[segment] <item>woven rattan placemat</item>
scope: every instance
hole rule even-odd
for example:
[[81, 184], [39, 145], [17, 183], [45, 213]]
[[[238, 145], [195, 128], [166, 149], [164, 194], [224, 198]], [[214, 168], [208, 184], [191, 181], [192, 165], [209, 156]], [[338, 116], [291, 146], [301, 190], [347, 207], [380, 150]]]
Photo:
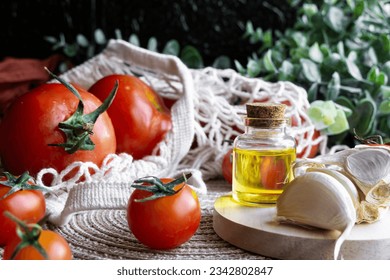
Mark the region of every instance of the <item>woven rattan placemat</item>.
[[[149, 249], [138, 242], [129, 230], [126, 219], [126, 210], [102, 210], [85, 212], [74, 216], [69, 223], [64, 226], [58, 227], [48, 224], [47, 227], [60, 233], [69, 242], [75, 259], [83, 260], [126, 259], [153, 259], [168, 260], [172, 259], [193, 260], [208, 260], [267, 259], [262, 256], [251, 253], [235, 247], [221, 239], [213, 230], [213, 206], [216, 198], [230, 191], [231, 187], [223, 180], [207, 181], [208, 193], [199, 197], [202, 209], [202, 217], [200, 227], [192, 238], [187, 242], [176, 249], [164, 251]], [[0, 249], [1, 256], [4, 249]]]

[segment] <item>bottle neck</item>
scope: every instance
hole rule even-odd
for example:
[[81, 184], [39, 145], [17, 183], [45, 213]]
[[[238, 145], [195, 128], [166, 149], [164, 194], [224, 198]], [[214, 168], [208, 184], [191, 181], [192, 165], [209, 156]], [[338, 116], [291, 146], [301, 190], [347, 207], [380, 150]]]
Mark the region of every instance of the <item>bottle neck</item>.
[[275, 136], [273, 137], [281, 136], [286, 134], [286, 126], [284, 125], [280, 125], [282, 126], [273, 127], [269, 128], [269, 127], [246, 126], [245, 129], [245, 133], [248, 134], [256, 136]]

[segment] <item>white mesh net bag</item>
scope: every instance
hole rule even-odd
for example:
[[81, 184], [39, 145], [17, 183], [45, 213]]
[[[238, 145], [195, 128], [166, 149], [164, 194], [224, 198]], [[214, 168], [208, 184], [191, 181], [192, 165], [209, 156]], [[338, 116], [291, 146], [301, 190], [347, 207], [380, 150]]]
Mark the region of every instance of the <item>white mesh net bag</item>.
[[[137, 178], [151, 175], [159, 177], [174, 176], [189, 170], [194, 174], [189, 182], [199, 193], [206, 193], [205, 180], [214, 178], [221, 175], [221, 164], [223, 156], [229, 148], [229, 144], [223, 140], [230, 140], [242, 133], [243, 127], [242, 115], [245, 103], [259, 100], [273, 102], [289, 102], [287, 114], [296, 119], [297, 125], [290, 131], [298, 140], [297, 152], [305, 151], [309, 152], [312, 145], [320, 144], [325, 149], [327, 137], [321, 136], [313, 140], [314, 127], [306, 113], [309, 104], [305, 90], [288, 82], [269, 83], [260, 79], [246, 78], [232, 70], [218, 70], [210, 67], [200, 70], [190, 70], [176, 57], [156, 53], [132, 45], [122, 40], [111, 40], [103, 52], [77, 67], [62, 75], [65, 80], [75, 82], [83, 87], [88, 88], [99, 79], [110, 74], [130, 74], [138, 76], [152, 87], [162, 96], [176, 100], [171, 109], [173, 128], [156, 148], [153, 154], [140, 160], [135, 160], [128, 154], [113, 154], [108, 156], [100, 167], [88, 162], [76, 162], [59, 172], [50, 168], [41, 170], [36, 179], [38, 184], [43, 184], [43, 177], [50, 173], [53, 177], [52, 192], [47, 195], [47, 205], [50, 222], [59, 225], [67, 223], [72, 215], [82, 212], [105, 209], [124, 209], [132, 190], [129, 185]], [[70, 180], [67, 175], [74, 169], [78, 171]], [[77, 183], [82, 176], [83, 182]]]

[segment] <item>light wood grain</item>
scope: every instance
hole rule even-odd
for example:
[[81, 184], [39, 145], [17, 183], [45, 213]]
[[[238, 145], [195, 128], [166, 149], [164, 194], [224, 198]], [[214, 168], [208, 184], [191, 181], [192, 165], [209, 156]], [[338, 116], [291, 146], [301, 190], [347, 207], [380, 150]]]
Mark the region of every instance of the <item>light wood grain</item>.
[[[318, 229], [311, 229], [293, 225], [281, 224], [275, 221], [276, 211], [275, 206], [261, 207], [250, 207], [242, 206], [235, 202], [230, 194], [216, 199], [214, 206], [213, 223], [214, 230], [220, 237], [235, 246], [268, 257], [279, 259], [332, 259], [335, 240], [339, 236], [339, 231], [330, 231]], [[364, 260], [381, 259], [390, 259], [390, 213], [387, 213], [380, 221], [370, 224], [359, 224], [354, 227], [349, 236], [342, 246], [341, 253], [344, 259]]]

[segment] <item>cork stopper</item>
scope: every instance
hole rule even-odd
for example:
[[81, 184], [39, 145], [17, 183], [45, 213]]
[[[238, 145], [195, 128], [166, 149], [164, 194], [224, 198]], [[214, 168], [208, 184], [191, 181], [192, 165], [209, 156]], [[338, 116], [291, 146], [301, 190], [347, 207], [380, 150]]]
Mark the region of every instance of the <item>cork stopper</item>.
[[247, 112], [246, 125], [250, 126], [263, 127], [272, 127], [279, 126], [286, 122], [285, 115], [286, 104], [270, 103], [247, 103], [246, 106]]
[[246, 104], [247, 113], [247, 117], [250, 118], [265, 118], [280, 119], [284, 118], [284, 117], [286, 106], [285, 104], [269, 103], [250, 103]]

